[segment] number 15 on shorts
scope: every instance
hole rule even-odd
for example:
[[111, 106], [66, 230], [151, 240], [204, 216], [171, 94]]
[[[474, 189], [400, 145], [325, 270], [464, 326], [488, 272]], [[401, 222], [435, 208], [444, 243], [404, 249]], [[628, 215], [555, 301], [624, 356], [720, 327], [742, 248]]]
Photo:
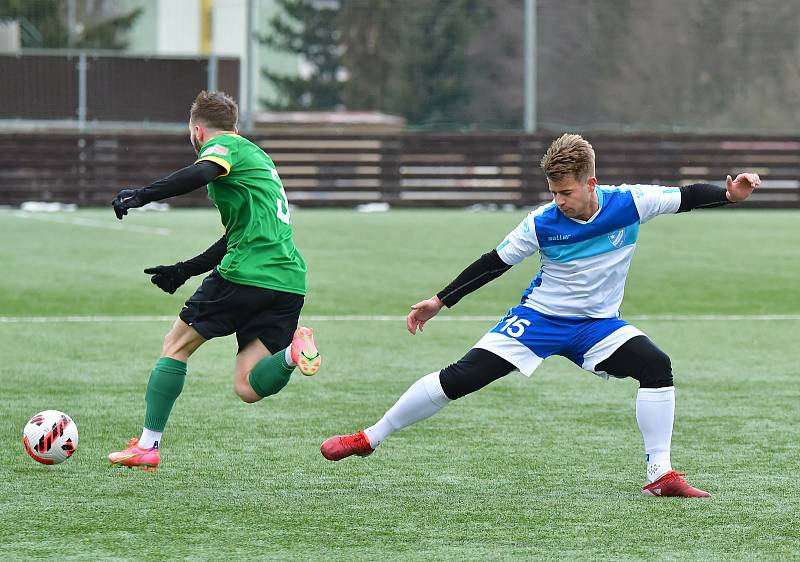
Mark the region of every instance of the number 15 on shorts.
[[516, 314], [503, 321], [497, 331], [502, 333], [504, 332], [509, 336], [515, 338], [521, 337], [524, 333], [525, 329], [531, 325], [531, 321], [523, 318], [519, 318]]

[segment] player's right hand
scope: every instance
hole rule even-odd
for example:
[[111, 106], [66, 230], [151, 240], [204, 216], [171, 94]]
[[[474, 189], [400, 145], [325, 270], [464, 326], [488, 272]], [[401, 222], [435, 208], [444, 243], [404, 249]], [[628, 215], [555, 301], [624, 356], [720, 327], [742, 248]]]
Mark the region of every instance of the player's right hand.
[[434, 296], [429, 299], [419, 302], [411, 307], [411, 311], [407, 317], [407, 329], [412, 335], [416, 334], [417, 329], [422, 332], [425, 324], [439, 312], [444, 305], [438, 297]]
[[738, 175], [733, 180], [729, 174], [726, 179], [727, 198], [734, 203], [746, 200], [752, 194], [753, 190], [759, 186], [761, 182], [759, 175], [754, 173], [743, 173]]
[[144, 269], [144, 273], [152, 275], [151, 282], [167, 293], [172, 294], [191, 277], [185, 270], [182, 263], [180, 262], [173, 265], [161, 265]]
[[128, 209], [141, 207], [150, 202], [145, 193], [145, 189], [122, 189], [112, 201], [112, 206], [118, 219], [122, 220], [123, 216], [127, 215]]

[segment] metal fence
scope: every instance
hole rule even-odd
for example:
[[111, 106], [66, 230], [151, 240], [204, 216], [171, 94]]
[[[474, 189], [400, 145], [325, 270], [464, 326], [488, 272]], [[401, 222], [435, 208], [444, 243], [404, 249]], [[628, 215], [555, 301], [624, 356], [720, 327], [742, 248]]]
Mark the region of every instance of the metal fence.
[[156, 58], [125, 56], [86, 52], [71, 52], [67, 54], [28, 54], [21, 55], [0, 55], [0, 121], [48, 121], [71, 122], [80, 126], [96, 122], [143, 122], [184, 123], [188, 118], [188, 104], [201, 88], [221, 89], [238, 98], [239, 90], [239, 59], [218, 57], [200, 58]]
[[[394, 206], [466, 206], [476, 204], [531, 206], [551, 199], [538, 162], [555, 134], [439, 134], [409, 133], [386, 135], [303, 135], [285, 133], [250, 137], [272, 155], [292, 203], [305, 206], [349, 206], [370, 202], [386, 202]], [[0, 204], [17, 205], [25, 201], [55, 201], [90, 206], [106, 206], [120, 188], [144, 185], [190, 163], [195, 158], [186, 134], [17, 133], [0, 135]], [[598, 155], [597, 174], [602, 184], [643, 183], [682, 185], [701, 181], [722, 183], [726, 175], [749, 169], [762, 175], [763, 185], [743, 207], [799, 208], [800, 201], [800, 137], [736, 137], [704, 135], [645, 135], [597, 134], [589, 137]], [[172, 204], [191, 206], [209, 205], [203, 189], [188, 196], [174, 199]]]

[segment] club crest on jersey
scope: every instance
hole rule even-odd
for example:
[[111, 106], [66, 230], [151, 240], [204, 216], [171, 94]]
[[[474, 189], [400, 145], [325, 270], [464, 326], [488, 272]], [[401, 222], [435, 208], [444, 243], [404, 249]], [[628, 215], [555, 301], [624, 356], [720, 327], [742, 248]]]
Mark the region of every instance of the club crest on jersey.
[[619, 248], [623, 245], [625, 232], [624, 233], [624, 229], [621, 229], [608, 234], [608, 237], [611, 243], [614, 247]]

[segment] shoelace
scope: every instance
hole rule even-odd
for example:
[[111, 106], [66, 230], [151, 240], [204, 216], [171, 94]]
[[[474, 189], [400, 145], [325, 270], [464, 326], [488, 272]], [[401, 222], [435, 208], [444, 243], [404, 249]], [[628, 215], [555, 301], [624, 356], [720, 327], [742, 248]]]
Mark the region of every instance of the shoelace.
[[671, 479], [672, 478], [677, 477], [683, 477], [687, 475], [684, 473], [678, 473], [673, 470], [669, 472], [663, 476], [662, 477], [669, 475]]
[[[674, 478], [682, 479], [679, 477], [683, 477], [687, 475], [684, 473], [678, 473], [674, 471], [671, 471], [671, 472], [667, 474], [669, 475], [669, 479], [676, 479]], [[648, 485], [652, 485], [662, 479], [660, 479], [653, 482]], [[664, 476], [661, 477], [664, 478]]]

